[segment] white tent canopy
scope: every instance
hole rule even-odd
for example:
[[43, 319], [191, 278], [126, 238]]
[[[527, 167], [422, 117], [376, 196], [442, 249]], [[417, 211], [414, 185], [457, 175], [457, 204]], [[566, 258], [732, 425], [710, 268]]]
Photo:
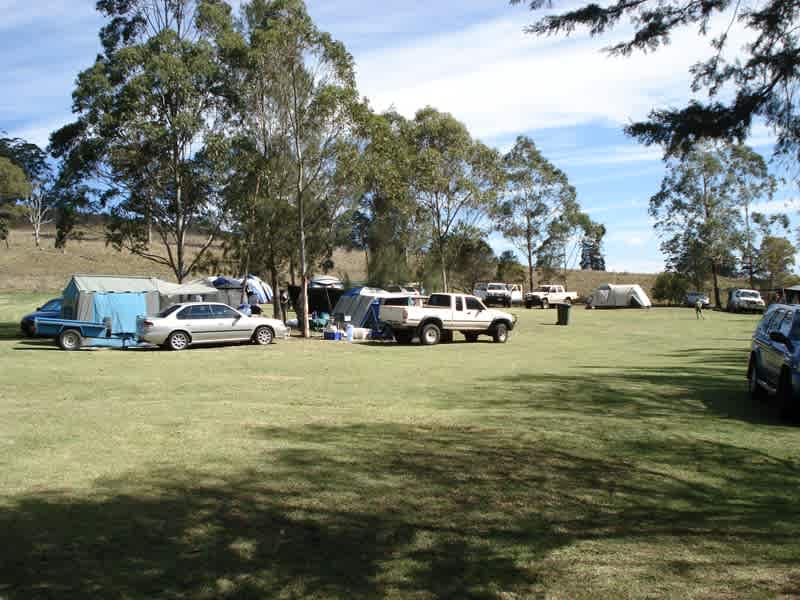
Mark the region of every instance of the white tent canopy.
[[647, 308], [651, 307], [652, 303], [650, 299], [641, 287], [637, 284], [604, 284], [597, 288], [590, 297], [590, 302], [593, 307], [597, 308], [616, 307]]

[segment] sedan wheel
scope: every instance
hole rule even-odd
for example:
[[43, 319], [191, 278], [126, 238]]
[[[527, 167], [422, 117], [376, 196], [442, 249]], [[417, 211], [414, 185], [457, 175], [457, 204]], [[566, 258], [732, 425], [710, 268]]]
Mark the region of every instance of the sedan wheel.
[[189, 344], [189, 339], [188, 335], [184, 332], [180, 331], [175, 331], [170, 334], [167, 341], [167, 345], [171, 350], [176, 351], [180, 351], [185, 349]]
[[265, 326], [260, 326], [255, 330], [253, 338], [254, 343], [261, 345], [268, 345], [272, 343], [274, 336], [272, 331], [269, 327]]

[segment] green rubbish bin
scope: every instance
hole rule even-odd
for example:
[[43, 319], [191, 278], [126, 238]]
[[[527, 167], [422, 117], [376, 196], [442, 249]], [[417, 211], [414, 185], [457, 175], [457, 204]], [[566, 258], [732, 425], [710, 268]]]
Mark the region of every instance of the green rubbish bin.
[[558, 304], [557, 307], [557, 325], [565, 326], [569, 325], [571, 305], [569, 304]]

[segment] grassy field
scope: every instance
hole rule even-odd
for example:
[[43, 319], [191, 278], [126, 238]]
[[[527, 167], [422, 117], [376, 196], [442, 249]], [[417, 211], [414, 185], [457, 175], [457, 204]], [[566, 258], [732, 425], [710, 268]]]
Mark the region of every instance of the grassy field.
[[520, 326], [507, 345], [454, 343], [431, 348], [289, 340], [265, 348], [250, 346], [197, 349], [184, 352], [91, 350], [72, 353], [57, 351], [51, 343], [15, 339], [16, 319], [42, 297], [0, 294], [0, 598], [384, 598], [774, 598], [800, 595], [800, 428], [778, 421], [771, 406], [753, 404], [746, 398], [744, 374], [749, 337], [757, 318], [716, 313], [697, 323], [692, 310], [573, 311], [571, 327], [554, 327], [555, 311], [520, 311]]

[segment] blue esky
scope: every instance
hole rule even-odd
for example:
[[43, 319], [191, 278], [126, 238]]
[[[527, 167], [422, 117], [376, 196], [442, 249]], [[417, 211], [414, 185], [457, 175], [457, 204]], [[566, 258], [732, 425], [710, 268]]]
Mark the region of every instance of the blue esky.
[[[379, 110], [393, 108], [410, 117], [426, 104], [449, 112], [465, 123], [476, 137], [504, 151], [509, 148], [518, 134], [530, 135], [548, 158], [570, 177], [582, 206], [607, 227], [605, 250], [609, 270], [655, 272], [664, 268], [658, 242], [647, 215], [648, 198], [657, 190], [664, 172], [658, 148], [646, 148], [625, 137], [621, 130], [626, 123], [644, 117], [651, 108], [684, 104], [690, 96], [688, 66], [708, 52], [707, 41], [691, 28], [677, 33], [668, 48], [646, 56], [612, 59], [599, 51], [615, 38], [591, 39], [580, 34], [570, 38], [535, 38], [522, 30], [535, 16], [523, 7], [512, 7], [502, 0], [308, 0], [309, 10], [321, 27], [345, 43], [355, 58], [360, 92]], [[0, 0], [0, 130], [45, 145], [49, 133], [70, 120], [71, 92], [77, 72], [91, 65], [99, 47], [97, 33], [103, 21], [94, 10], [94, 0]], [[799, 206], [795, 187], [785, 186], [770, 205], [761, 207], [769, 212], [788, 210], [794, 214]], [[767, 156], [771, 154], [773, 137], [765, 127], [755, 127], [749, 143]], [[745, 32], [732, 30], [733, 49], [746, 42]], [[511, 247], [495, 234], [490, 239], [497, 252]], [[719, 19], [711, 29], [728, 27], [729, 20]], [[555, 0], [556, 9], [569, 5], [567, 0]]]

